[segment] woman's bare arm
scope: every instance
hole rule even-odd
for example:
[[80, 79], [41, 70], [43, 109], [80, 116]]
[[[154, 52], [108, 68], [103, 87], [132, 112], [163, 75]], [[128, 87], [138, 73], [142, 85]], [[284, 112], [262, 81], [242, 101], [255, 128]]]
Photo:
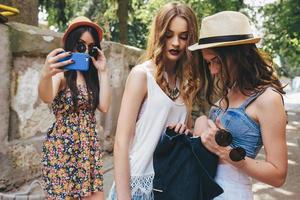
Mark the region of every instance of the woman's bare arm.
[[114, 152], [115, 178], [117, 194], [118, 199], [127, 200], [131, 200], [130, 181], [130, 169], [129, 158], [130, 142], [134, 135], [138, 113], [141, 105], [146, 95], [147, 91], [147, 78], [145, 72], [140, 68], [133, 68], [128, 77], [125, 88], [122, 101], [121, 106], [116, 133], [114, 148]]

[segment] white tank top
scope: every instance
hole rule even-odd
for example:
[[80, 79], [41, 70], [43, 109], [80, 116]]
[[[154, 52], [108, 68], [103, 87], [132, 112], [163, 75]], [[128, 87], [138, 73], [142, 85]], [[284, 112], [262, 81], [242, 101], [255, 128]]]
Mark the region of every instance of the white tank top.
[[135, 133], [131, 146], [130, 155], [129, 154], [130, 162], [131, 176], [146, 176], [154, 174], [153, 163], [153, 154], [157, 144], [162, 134], [165, 130], [167, 125], [171, 123], [186, 123], [187, 113], [187, 109], [185, 104], [176, 103], [169, 98], [158, 85], [149, 68], [149, 66], [153, 65], [152, 61], [147, 61], [136, 67], [140, 67], [144, 69], [147, 75], [147, 98], [142, 105], [136, 126]]

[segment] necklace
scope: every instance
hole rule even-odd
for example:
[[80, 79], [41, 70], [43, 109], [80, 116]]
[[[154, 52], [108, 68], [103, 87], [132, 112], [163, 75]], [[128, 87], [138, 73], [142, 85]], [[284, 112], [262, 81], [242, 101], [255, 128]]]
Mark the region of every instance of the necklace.
[[167, 93], [169, 94], [167, 94], [173, 101], [177, 99], [179, 97], [180, 93], [180, 91], [177, 87], [176, 85], [175, 87], [171, 89], [168, 83], [167, 85]]
[[167, 94], [173, 101], [177, 99], [180, 95], [180, 90], [178, 89], [179, 87], [179, 81], [178, 81], [176, 76], [175, 78], [175, 87], [173, 88], [170, 87], [167, 74], [168, 73], [164, 72], [164, 75], [166, 79], [167, 83], [167, 90], [166, 92]]

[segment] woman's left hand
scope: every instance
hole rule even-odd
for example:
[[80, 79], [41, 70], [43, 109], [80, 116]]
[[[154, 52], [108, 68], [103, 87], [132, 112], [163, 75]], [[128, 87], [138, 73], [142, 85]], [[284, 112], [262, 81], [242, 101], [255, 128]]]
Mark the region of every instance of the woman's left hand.
[[179, 134], [184, 134], [182, 133], [187, 134], [191, 133], [190, 132], [190, 128], [189, 130], [188, 128], [185, 124], [181, 123], [176, 123], [178, 124], [172, 123], [167, 126], [167, 127], [171, 129], [174, 129], [175, 132]]
[[105, 72], [107, 70], [106, 63], [106, 58], [103, 52], [102, 50], [101, 52], [101, 50], [97, 48], [98, 52], [97, 60], [93, 57], [91, 57], [92, 61], [94, 65], [98, 71], [99, 72]]
[[201, 134], [201, 141], [204, 146], [210, 151], [216, 154], [221, 160], [225, 161], [230, 162], [229, 153], [231, 149], [229, 146], [225, 147], [220, 146], [216, 143], [215, 138], [216, 133], [222, 126], [219, 120], [220, 119], [216, 119], [216, 125], [212, 120], [208, 120], [208, 129]]

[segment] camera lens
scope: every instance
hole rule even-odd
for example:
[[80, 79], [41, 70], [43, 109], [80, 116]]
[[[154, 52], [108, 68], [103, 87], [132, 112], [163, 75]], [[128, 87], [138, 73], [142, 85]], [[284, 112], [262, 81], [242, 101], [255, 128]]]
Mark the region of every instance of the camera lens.
[[246, 152], [244, 148], [240, 147], [235, 147], [237, 148], [232, 149], [229, 154], [229, 156], [231, 160], [236, 162], [240, 161], [245, 158], [246, 154]]
[[223, 129], [221, 129], [217, 131], [215, 136], [215, 140], [218, 145], [225, 147], [231, 144], [232, 140], [232, 136], [231, 133]]
[[76, 47], [77, 51], [81, 53], [87, 52], [86, 51], [86, 45], [84, 43], [80, 42], [79, 42]]

